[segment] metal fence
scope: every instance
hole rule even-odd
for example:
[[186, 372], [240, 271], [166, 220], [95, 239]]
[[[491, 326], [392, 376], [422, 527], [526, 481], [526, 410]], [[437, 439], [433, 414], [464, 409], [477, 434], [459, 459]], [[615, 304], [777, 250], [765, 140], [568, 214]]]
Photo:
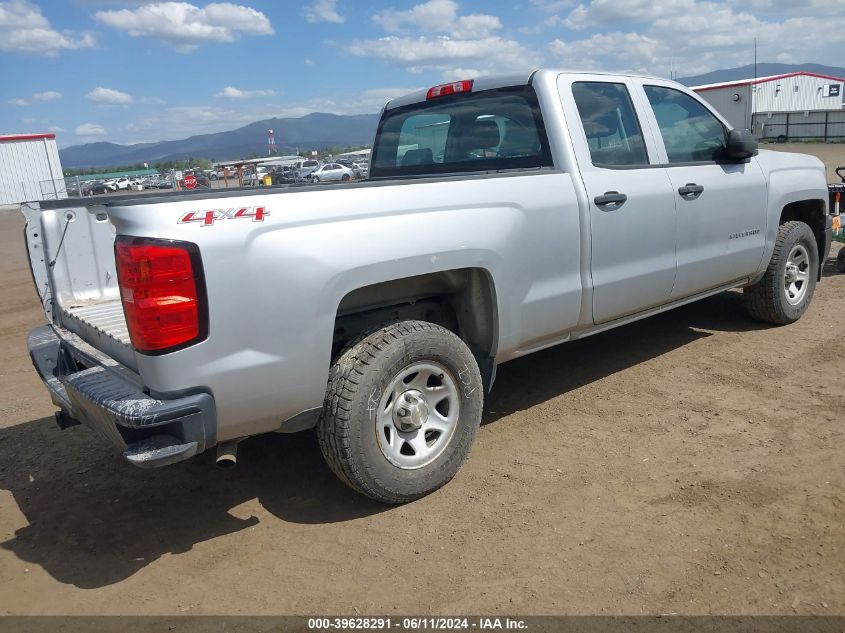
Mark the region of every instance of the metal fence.
[[817, 140], [825, 142], [845, 142], [845, 110], [825, 110], [821, 111], [770, 113], [759, 113], [753, 115], [752, 128], [756, 137], [763, 140], [774, 140], [780, 142], [785, 142], [791, 140]]
[[59, 199], [67, 197], [67, 188], [64, 179], [57, 180], [9, 181], [0, 181], [0, 204], [16, 204], [21, 202]]

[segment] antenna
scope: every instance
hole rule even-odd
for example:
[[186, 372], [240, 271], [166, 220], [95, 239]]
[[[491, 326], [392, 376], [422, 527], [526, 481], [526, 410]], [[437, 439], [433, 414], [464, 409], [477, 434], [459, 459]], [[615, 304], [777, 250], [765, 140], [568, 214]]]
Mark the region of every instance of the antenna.
[[268, 129], [268, 156], [271, 156], [272, 154], [277, 152], [277, 148], [275, 140], [274, 133], [273, 129]]
[[755, 85], [756, 85], [757, 75], [757, 39], [758, 38], [754, 37], [754, 81]]
[[753, 126], [753, 119], [755, 108], [755, 96], [757, 81], [757, 39], [755, 35], [754, 40], [754, 78], [750, 90], [750, 101], [749, 108], [750, 110], [748, 126], [750, 130]]

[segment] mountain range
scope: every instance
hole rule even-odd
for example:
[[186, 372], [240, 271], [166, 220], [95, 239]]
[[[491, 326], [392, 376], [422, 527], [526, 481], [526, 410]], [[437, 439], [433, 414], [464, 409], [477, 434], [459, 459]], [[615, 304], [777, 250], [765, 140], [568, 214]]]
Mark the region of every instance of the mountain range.
[[755, 68], [754, 64], [731, 69], [718, 70], [695, 76], [677, 79], [678, 82], [688, 86], [704, 85], [708, 84], [742, 80], [751, 78], [785, 74], [802, 71], [831, 76], [845, 78], [845, 67], [834, 67], [811, 63], [801, 64], [767, 63], [758, 63]]
[[71, 168], [86, 167], [104, 167], [181, 160], [189, 158], [207, 158], [215, 161], [245, 158], [266, 153], [267, 129], [273, 129], [280, 154], [292, 153], [299, 149], [357, 146], [372, 143], [378, 121], [378, 114], [350, 115], [339, 115], [323, 113], [313, 113], [297, 118], [273, 118], [255, 122], [234, 130], [218, 133], [198, 135], [179, 140], [123, 145], [106, 142], [99, 142], [73, 146], [59, 150], [62, 166]]
[[[261, 155], [266, 151], [267, 129], [274, 129], [280, 155], [298, 150], [334, 147], [361, 146], [372, 142], [378, 122], [378, 114], [340, 115], [321, 113], [312, 113], [299, 118], [273, 118], [255, 122], [234, 130], [218, 133], [198, 135], [179, 140], [124, 145], [102, 142], [72, 146], [59, 150], [62, 165], [69, 168], [88, 167], [102, 167], [181, 160], [189, 158], [205, 158], [218, 161]], [[756, 69], [756, 77], [803, 71], [845, 78], [845, 68], [807, 64], [758, 63]], [[749, 65], [737, 68], [718, 70], [700, 75], [677, 79], [680, 83], [690, 86], [745, 79], [755, 76], [755, 66]]]

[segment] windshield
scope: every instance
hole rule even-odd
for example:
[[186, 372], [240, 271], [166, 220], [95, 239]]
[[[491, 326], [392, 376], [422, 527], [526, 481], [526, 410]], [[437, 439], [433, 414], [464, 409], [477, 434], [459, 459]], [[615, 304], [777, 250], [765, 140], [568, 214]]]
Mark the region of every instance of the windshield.
[[552, 165], [546, 134], [534, 89], [529, 85], [456, 95], [413, 104], [386, 111], [380, 123], [374, 147], [370, 178], [548, 167]]

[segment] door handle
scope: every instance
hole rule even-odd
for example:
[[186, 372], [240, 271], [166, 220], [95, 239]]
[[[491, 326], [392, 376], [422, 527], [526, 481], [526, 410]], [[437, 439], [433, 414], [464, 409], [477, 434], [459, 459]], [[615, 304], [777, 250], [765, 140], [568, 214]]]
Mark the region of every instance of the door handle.
[[616, 209], [622, 206], [627, 200], [627, 195], [616, 191], [609, 191], [601, 195], [595, 197], [594, 202], [597, 206], [606, 207], [610, 210]]
[[700, 185], [693, 183], [687, 183], [686, 185], [678, 188], [678, 192], [683, 198], [688, 199], [694, 199], [701, 195], [704, 191], [704, 187]]

